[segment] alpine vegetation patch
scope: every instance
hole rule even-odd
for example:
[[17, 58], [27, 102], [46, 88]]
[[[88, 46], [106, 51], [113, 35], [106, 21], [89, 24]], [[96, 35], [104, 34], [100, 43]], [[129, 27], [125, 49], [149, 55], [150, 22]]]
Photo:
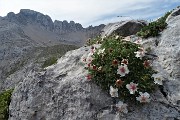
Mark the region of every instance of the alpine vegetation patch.
[[145, 26], [140, 30], [142, 31], [137, 32], [137, 35], [143, 38], [154, 37], [158, 36], [160, 33], [161, 32], [167, 27], [166, 18], [170, 15], [172, 11], [171, 11], [169, 12], [168, 12], [162, 17], [158, 19], [157, 20], [150, 23], [146, 26]]
[[162, 85], [160, 81], [157, 77], [156, 71], [152, 69], [151, 64], [152, 60], [146, 56], [147, 51], [141, 46], [141, 38], [133, 42], [131, 40], [117, 36], [112, 35], [103, 39], [98, 40], [103, 44], [97, 44], [91, 45], [91, 52], [87, 55], [85, 55], [81, 58], [85, 68], [88, 72], [87, 76], [87, 80], [91, 81], [95, 83], [112, 96], [115, 100], [117, 110], [124, 113], [128, 113], [127, 105], [126, 103], [130, 102], [136, 104], [145, 103], [149, 103], [151, 99], [150, 93], [152, 93], [155, 89], [157, 84]]
[[11, 101], [11, 95], [13, 91], [13, 89], [9, 89], [11, 90], [2, 91], [4, 92], [0, 93], [0, 120], [8, 120], [9, 114], [9, 105]]

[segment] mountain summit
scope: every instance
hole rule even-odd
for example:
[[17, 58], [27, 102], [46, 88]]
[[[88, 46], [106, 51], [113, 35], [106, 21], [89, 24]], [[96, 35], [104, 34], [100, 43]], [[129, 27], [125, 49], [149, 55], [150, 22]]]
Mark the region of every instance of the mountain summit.
[[51, 18], [47, 15], [42, 14], [42, 13], [27, 9], [21, 9], [19, 13], [17, 14], [16, 14], [12, 12], [8, 13], [6, 17], [4, 18], [11, 22], [14, 22], [20, 25], [34, 24], [38, 24], [43, 28], [46, 30], [54, 32], [55, 31], [57, 33], [61, 32], [64, 33], [61, 31], [72, 32], [79, 31], [84, 29], [81, 24], [77, 23], [73, 22], [75, 21], [71, 21], [68, 23], [65, 19], [64, 21], [60, 21], [56, 20], [53, 22]]

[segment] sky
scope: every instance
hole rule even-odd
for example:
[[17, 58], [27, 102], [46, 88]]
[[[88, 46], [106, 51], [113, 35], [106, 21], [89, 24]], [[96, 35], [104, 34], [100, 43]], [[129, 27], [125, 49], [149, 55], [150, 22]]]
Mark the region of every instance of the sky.
[[[131, 19], [142, 19], [150, 21], [156, 19], [164, 14], [168, 11], [169, 11], [178, 6], [180, 6], [180, 0], [0, 0], [0, 16], [5, 16], [10, 12], [18, 13], [21, 9], [29, 9], [37, 11], [42, 13], [51, 17], [53, 21], [56, 20], [61, 20], [59, 21], [65, 20], [70, 21], [72, 20], [78, 23], [80, 23], [85, 27], [86, 27], [90, 25], [96, 26], [95, 25], [111, 23], [112, 22], [117, 22], [122, 20]], [[117, 16], [121, 16], [122, 17], [117, 17]]]

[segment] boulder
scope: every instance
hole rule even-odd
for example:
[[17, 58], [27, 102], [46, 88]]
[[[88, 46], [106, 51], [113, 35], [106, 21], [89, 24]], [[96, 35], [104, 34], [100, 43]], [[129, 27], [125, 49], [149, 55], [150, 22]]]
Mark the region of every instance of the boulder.
[[172, 13], [167, 17], [166, 22], [167, 22], [173, 18], [179, 15], [180, 15], [180, 7], [177, 7], [176, 9], [172, 11]]
[[85, 70], [80, 61], [80, 58], [84, 55], [82, 54], [87, 54], [86, 48], [80, 48], [80, 49], [73, 51], [68, 52], [65, 56], [58, 60], [57, 64], [46, 69], [46, 71], [38, 73], [32, 73], [25, 79], [17, 85], [12, 96], [12, 99], [9, 111], [9, 120], [16, 120], [20, 119], [27, 120], [69, 120], [69, 119], [74, 120], [92, 120], [96, 119], [96, 115], [99, 110], [107, 106], [112, 104], [112, 99], [97, 86], [91, 82], [86, 80], [86, 76], [87, 74]]
[[102, 31], [101, 37], [102, 36], [103, 37], [111, 35], [113, 33], [115, 33], [121, 36], [125, 37], [127, 36], [136, 34], [137, 32], [141, 30], [141, 28], [145, 26], [147, 23], [144, 21], [130, 20], [126, 20], [128, 21], [123, 21], [114, 23], [110, 23], [106, 25]]

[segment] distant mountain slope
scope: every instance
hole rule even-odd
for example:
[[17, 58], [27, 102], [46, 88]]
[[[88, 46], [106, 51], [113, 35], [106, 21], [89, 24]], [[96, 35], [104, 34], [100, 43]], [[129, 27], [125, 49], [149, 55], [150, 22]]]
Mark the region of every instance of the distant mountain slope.
[[99, 35], [104, 26], [105, 25], [101, 25], [94, 27], [91, 26], [87, 28], [83, 28], [82, 25], [73, 21], [68, 22], [64, 20], [65, 21], [60, 21], [56, 20], [53, 22], [51, 18], [47, 15], [31, 10], [27, 9], [23, 9], [17, 14], [16, 14], [12, 12], [8, 13], [6, 17], [0, 17], [0, 79], [4, 79], [4, 75], [9, 72], [13, 70], [17, 63], [21, 63], [24, 58], [27, 58], [27, 55], [34, 54], [36, 48], [45, 47], [50, 47], [52, 46], [65, 44], [78, 46], [82, 46], [88, 38], [90, 38]]

